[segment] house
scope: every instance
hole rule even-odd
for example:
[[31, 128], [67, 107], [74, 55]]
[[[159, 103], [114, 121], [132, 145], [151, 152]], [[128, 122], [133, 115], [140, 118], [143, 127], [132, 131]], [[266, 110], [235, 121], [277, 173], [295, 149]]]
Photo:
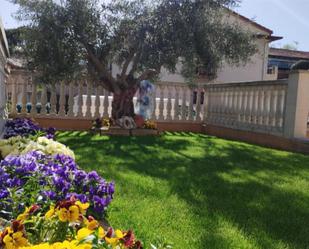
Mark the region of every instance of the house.
[[[268, 66], [269, 44], [274, 41], [282, 39], [282, 37], [273, 35], [273, 31], [244, 16], [241, 15], [231, 10], [226, 10], [226, 17], [228, 22], [237, 24], [244, 28], [244, 30], [251, 32], [254, 35], [257, 48], [257, 53], [251, 57], [249, 62], [244, 65], [232, 66], [225, 63], [218, 73], [217, 78], [212, 82], [216, 83], [239, 82], [251, 81], [272, 80], [277, 79], [276, 71], [268, 70]], [[178, 73], [174, 74], [170, 74], [165, 69], [161, 74], [161, 81], [174, 82], [185, 82], [185, 79], [181, 76], [180, 71], [181, 65], [178, 65]], [[207, 79], [202, 74], [198, 82], [203, 83], [207, 83]]]
[[0, 137], [3, 130], [4, 125], [4, 121], [7, 116], [6, 111], [6, 92], [5, 88], [6, 88], [5, 82], [6, 78], [6, 65], [9, 54], [8, 46], [4, 29], [1, 18], [0, 19]]
[[270, 68], [273, 67], [277, 67], [278, 69], [278, 79], [282, 79], [287, 78], [291, 68], [291, 66], [300, 60], [308, 60], [309, 62], [309, 52], [292, 50], [276, 48], [270, 48], [269, 53], [268, 65]]

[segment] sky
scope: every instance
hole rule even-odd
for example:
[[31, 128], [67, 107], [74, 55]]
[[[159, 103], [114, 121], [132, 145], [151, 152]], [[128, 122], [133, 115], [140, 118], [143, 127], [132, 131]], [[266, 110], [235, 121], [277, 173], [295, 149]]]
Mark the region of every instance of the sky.
[[[283, 39], [272, 44], [272, 46], [280, 47], [286, 44], [291, 44], [298, 43], [298, 50], [309, 51], [309, 0], [242, 0], [241, 5], [234, 10], [241, 14], [274, 31], [274, 35], [283, 36]], [[17, 11], [17, 7], [5, 0], [0, 0], [0, 15], [2, 18], [5, 28], [12, 28], [22, 25], [12, 18], [13, 13]]]

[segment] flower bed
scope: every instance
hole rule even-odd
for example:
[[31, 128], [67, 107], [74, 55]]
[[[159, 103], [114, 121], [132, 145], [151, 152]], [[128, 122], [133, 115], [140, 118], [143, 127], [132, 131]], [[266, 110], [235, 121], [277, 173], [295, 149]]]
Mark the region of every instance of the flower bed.
[[127, 231], [115, 230], [111, 228], [103, 228], [100, 223], [91, 216], [85, 216], [90, 203], [83, 203], [73, 197], [69, 199], [57, 202], [55, 205], [51, 205], [48, 211], [44, 214], [39, 206], [35, 204], [26, 209], [13, 221], [11, 225], [0, 231], [0, 246], [8, 249], [23, 248], [78, 248], [82, 249], [97, 248], [121, 248], [142, 249], [141, 242], [136, 240], [132, 231]]
[[101, 226], [99, 221], [105, 218], [106, 211], [113, 198], [115, 187], [114, 182], [108, 182], [94, 171], [86, 172], [80, 169], [74, 159], [74, 153], [66, 146], [53, 140], [55, 132], [52, 128], [44, 130], [29, 119], [19, 119], [10, 121], [6, 125], [5, 139], [0, 141], [0, 152], [3, 159], [0, 162], [0, 218], [11, 224], [2, 229], [0, 223], [0, 248], [10, 249], [27, 248], [134, 248], [142, 248], [142, 244], [136, 240], [132, 231], [123, 231]]
[[18, 136], [14, 137], [10, 137], [10, 139], [0, 140], [0, 154], [3, 158], [9, 155], [22, 155], [27, 153], [31, 151], [40, 151], [48, 155], [54, 155], [61, 154], [69, 156], [74, 159], [75, 157], [74, 152], [64, 145], [60, 143], [46, 137], [38, 137], [34, 136], [30, 138]]
[[55, 129], [51, 127], [52, 128], [45, 129], [41, 127], [30, 119], [27, 119], [23, 118], [25, 119], [20, 119], [8, 120], [5, 125], [5, 131], [4, 138], [8, 138], [18, 136], [26, 137], [37, 134], [39, 131], [40, 133], [45, 135], [49, 138], [53, 138], [55, 134]]
[[104, 217], [104, 211], [111, 201], [114, 193], [114, 183], [109, 183], [99, 176], [95, 171], [88, 173], [78, 168], [75, 162], [71, 157], [64, 155], [60, 155], [50, 156], [38, 151], [32, 151], [24, 155], [16, 156], [7, 156], [0, 164], [0, 209], [5, 211], [8, 215], [12, 213], [14, 217], [20, 209], [34, 202], [41, 205], [45, 209], [47, 205], [54, 201], [58, 201], [62, 199], [67, 198], [73, 195], [77, 197], [83, 202], [90, 202], [91, 209], [91, 213], [99, 218]]

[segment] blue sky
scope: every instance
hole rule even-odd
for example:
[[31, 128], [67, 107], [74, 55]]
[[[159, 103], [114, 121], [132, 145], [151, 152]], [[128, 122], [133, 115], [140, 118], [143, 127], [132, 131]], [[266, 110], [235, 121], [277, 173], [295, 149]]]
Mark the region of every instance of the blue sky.
[[[240, 7], [234, 9], [241, 14], [251, 19], [253, 19], [260, 24], [274, 31], [274, 35], [282, 36], [285, 38], [273, 44], [279, 47], [285, 44], [297, 42], [299, 43], [298, 48], [301, 50], [309, 51], [309, 13], [308, 15], [309, 7], [309, 0], [243, 0]], [[14, 20], [11, 15], [18, 9], [14, 5], [4, 0], [0, 0], [0, 14], [3, 20], [3, 22], [6, 28], [11, 28], [20, 25], [17, 21]]]

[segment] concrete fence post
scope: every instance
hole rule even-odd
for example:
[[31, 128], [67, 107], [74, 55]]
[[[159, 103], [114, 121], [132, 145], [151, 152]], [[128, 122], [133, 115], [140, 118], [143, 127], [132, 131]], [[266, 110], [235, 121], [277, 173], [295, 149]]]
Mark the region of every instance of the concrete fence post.
[[305, 70], [298, 70], [296, 71], [292, 71], [289, 76], [288, 85], [287, 98], [285, 115], [284, 132], [285, 137], [292, 138], [306, 138], [307, 134], [307, 126], [309, 110], [309, 71]]

